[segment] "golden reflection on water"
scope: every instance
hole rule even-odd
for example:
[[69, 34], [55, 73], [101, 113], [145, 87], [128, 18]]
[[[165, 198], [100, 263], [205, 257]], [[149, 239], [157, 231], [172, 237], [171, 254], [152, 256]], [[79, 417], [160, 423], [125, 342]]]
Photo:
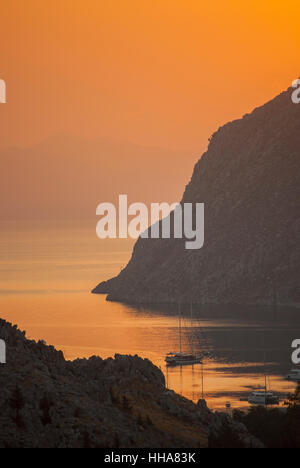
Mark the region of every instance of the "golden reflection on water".
[[[98, 241], [90, 225], [84, 229], [73, 226], [28, 226], [24, 227], [8, 225], [2, 228], [0, 236], [0, 316], [27, 331], [27, 337], [37, 340], [42, 339], [63, 351], [67, 360], [98, 355], [105, 358], [120, 354], [137, 354], [154, 362], [165, 374], [168, 387], [195, 401], [204, 397], [211, 408], [225, 409], [226, 402], [230, 402], [233, 408], [249, 406], [247, 402], [241, 400], [251, 391], [251, 387], [264, 384], [264, 367], [260, 334], [274, 335], [269, 344], [270, 351], [267, 361], [271, 358], [268, 375], [273, 389], [284, 394], [294, 391], [295, 385], [287, 382], [282, 378], [291, 366], [289, 358], [290, 335], [297, 334], [294, 323], [285, 323], [282, 329], [280, 319], [277, 326], [272, 319], [264, 324], [258, 314], [257, 322], [251, 318], [240, 321], [239, 315], [231, 317], [225, 314], [198, 316], [194, 317], [193, 342], [197, 336], [195, 346], [211, 350], [212, 358], [204, 360], [203, 373], [201, 365], [180, 367], [166, 369], [164, 358], [168, 352], [178, 350], [178, 320], [176, 307], [167, 312], [163, 309], [151, 310], [146, 307], [137, 309], [117, 303], [106, 302], [105, 297], [92, 295], [88, 292], [100, 281], [117, 274], [131, 256], [132, 241]], [[183, 348], [190, 352], [191, 340], [190, 320], [187, 315], [183, 320]], [[279, 338], [286, 337], [280, 344], [288, 354], [281, 357], [281, 348], [277, 349], [276, 332]], [[281, 366], [276, 368], [277, 361], [282, 359]]]
[[[214, 358], [204, 360], [202, 380], [202, 365], [166, 368], [164, 358], [167, 353], [178, 349], [178, 317], [142, 314], [130, 307], [116, 303], [106, 302], [105, 296], [95, 296], [87, 293], [69, 294], [44, 294], [25, 294], [15, 295], [7, 294], [0, 296], [1, 316], [7, 320], [17, 324], [22, 329], [26, 329], [29, 339], [43, 339], [48, 343], [63, 351], [66, 359], [72, 360], [78, 357], [89, 357], [96, 354], [104, 358], [111, 357], [116, 353], [138, 355], [149, 359], [163, 370], [169, 388], [195, 401], [202, 398], [202, 386], [204, 397], [211, 408], [224, 409], [226, 402], [230, 402], [233, 409], [248, 406], [247, 402], [240, 401], [241, 397], [250, 392], [252, 386], [264, 384], [264, 371], [261, 363], [225, 363]], [[273, 374], [270, 378], [272, 388], [283, 393], [288, 393], [294, 390], [294, 385]], [[183, 328], [183, 347], [189, 351], [190, 345], [187, 339], [189, 328]], [[257, 369], [249, 373], [245, 372], [249, 367]], [[235, 369], [243, 368], [243, 371], [235, 373]]]

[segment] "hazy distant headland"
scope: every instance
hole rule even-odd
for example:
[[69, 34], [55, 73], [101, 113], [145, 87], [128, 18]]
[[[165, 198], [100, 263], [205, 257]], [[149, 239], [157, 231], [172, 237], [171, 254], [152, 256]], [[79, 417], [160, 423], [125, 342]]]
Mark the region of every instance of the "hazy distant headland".
[[181, 301], [202, 303], [277, 304], [300, 304], [299, 274], [300, 266], [300, 252], [299, 241], [300, 227], [299, 210], [300, 186], [300, 105], [295, 105], [291, 98], [292, 90], [290, 89], [266, 104], [240, 119], [229, 123], [220, 128], [212, 137], [207, 151], [196, 164], [192, 177], [184, 192], [182, 203], [205, 203], [205, 243], [203, 249], [191, 251], [185, 250], [183, 239], [139, 239], [135, 245], [131, 260], [118, 276], [97, 286], [92, 292], [108, 294], [108, 300], [136, 303]]
[[[0, 196], [5, 202], [0, 205], [0, 221], [25, 220], [88, 220], [94, 216], [97, 205], [101, 202], [116, 202], [118, 193], [126, 193], [130, 200], [148, 203], [162, 199], [171, 202], [180, 198], [180, 188], [193, 167], [194, 157], [192, 151], [150, 147], [146, 147], [125, 141], [105, 138], [87, 139], [67, 134], [57, 134], [32, 147], [0, 149], [0, 160], [2, 171], [0, 171]], [[166, 186], [163, 182], [168, 174], [171, 179]], [[153, 200], [153, 187], [155, 187], [155, 197]]]

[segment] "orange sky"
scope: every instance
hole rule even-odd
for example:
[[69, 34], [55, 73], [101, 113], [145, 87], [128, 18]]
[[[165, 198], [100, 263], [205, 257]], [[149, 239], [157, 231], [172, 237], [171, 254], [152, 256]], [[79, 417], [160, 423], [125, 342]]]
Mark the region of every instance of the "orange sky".
[[0, 106], [1, 146], [10, 144], [25, 145], [38, 142], [52, 134], [63, 132], [90, 137], [106, 136], [153, 146], [194, 150], [205, 147], [209, 135], [221, 124], [250, 110], [289, 86], [299, 74], [299, 54], [300, 4], [298, 0], [220, 0], [206, 2], [199, 0], [10, 0], [1, 4], [1, 55], [0, 78], [7, 80], [8, 104]]
[[[0, 4], [0, 77], [7, 83], [7, 104], [0, 104], [0, 198], [5, 202], [0, 205], [0, 219], [78, 218], [95, 216], [96, 205], [104, 201], [115, 201], [119, 193], [127, 193], [131, 202], [179, 201], [192, 173], [193, 166], [207, 146], [208, 138], [219, 126], [252, 110], [288, 87], [299, 75], [300, 0], [219, 0], [205, 2], [198, 0], [10, 0]], [[21, 149], [5, 150], [12, 145]]]

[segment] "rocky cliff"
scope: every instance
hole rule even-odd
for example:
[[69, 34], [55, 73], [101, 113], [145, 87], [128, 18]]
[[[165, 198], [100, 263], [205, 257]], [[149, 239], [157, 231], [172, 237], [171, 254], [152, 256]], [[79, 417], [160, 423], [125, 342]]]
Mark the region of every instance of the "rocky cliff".
[[299, 271], [300, 267], [300, 249], [299, 244], [300, 224], [299, 211], [300, 189], [300, 105], [293, 104], [291, 98], [292, 90], [290, 89], [253, 112], [220, 128], [212, 137], [207, 151], [196, 164], [191, 180], [184, 192], [182, 202], [205, 203], [205, 244], [201, 250], [186, 250], [184, 241], [176, 239], [138, 239], [129, 264], [117, 277], [96, 287], [93, 293], [108, 293], [108, 299], [133, 303], [142, 302], [163, 302], [180, 301], [204, 303], [246, 303], [261, 304], [300, 303]]
[[213, 414], [202, 401], [197, 405], [166, 389], [163, 373], [149, 361], [138, 357], [122, 356], [104, 360], [99, 357], [66, 362], [62, 353], [42, 342], [36, 342], [26, 339], [25, 334], [5, 321], [0, 320], [0, 339], [5, 340], [7, 347], [7, 364], [0, 364], [0, 448], [16, 448], [20, 447], [41, 448], [75, 448], [79, 447], [128, 448], [192, 448], [222, 445], [226, 433], [226, 444], [241, 447], [262, 447], [261, 443], [249, 434], [244, 425], [234, 421], [226, 414]]

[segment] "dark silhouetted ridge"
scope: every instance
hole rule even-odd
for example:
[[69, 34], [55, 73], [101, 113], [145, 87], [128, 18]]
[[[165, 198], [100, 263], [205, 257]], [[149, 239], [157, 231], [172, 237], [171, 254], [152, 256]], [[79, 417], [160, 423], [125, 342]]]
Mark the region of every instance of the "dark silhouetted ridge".
[[271, 304], [300, 303], [299, 273], [300, 269], [299, 235], [300, 231], [299, 209], [300, 191], [300, 105], [293, 104], [291, 98], [291, 89], [240, 119], [229, 123], [220, 128], [212, 137], [207, 151], [196, 164], [191, 180], [185, 190], [182, 202], [205, 202], [205, 246], [197, 251], [185, 250], [183, 240], [163, 240], [139, 239], [135, 245], [132, 257], [126, 268], [115, 278], [99, 285], [93, 292], [109, 294], [107, 299], [134, 303], [145, 302], [193, 301], [200, 303], [238, 303]]

